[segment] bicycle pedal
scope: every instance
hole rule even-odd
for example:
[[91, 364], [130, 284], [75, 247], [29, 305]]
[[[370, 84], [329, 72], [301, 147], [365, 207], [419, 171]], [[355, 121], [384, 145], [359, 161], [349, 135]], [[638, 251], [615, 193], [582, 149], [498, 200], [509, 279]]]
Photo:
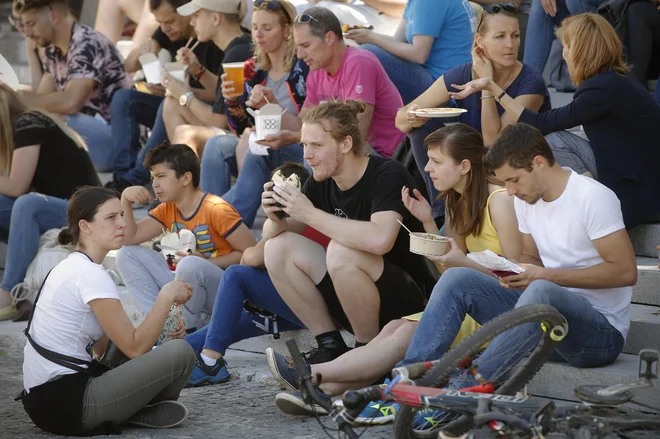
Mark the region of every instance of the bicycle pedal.
[[651, 349], [644, 349], [639, 352], [639, 377], [645, 379], [655, 379], [658, 377], [659, 359], [660, 356], [657, 350]]

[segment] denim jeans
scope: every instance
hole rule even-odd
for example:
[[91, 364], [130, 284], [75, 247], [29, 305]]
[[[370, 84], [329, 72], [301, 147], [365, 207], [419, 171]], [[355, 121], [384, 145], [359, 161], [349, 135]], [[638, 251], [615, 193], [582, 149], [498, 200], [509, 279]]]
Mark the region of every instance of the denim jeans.
[[111, 125], [114, 149], [114, 162], [113, 173], [115, 179], [122, 178], [135, 164], [140, 147], [140, 124], [152, 129], [156, 119], [158, 109], [164, 98], [132, 89], [121, 89], [114, 94], [111, 105], [111, 114], [112, 120]]
[[303, 147], [299, 144], [291, 144], [283, 147], [278, 150], [268, 149], [268, 156], [255, 155], [248, 151], [242, 169], [234, 186], [222, 197], [237, 210], [246, 225], [251, 229], [261, 202], [261, 195], [263, 191], [263, 185], [271, 179], [271, 174], [274, 169], [288, 162], [303, 163]]
[[413, 130], [408, 135], [415, 160], [420, 173], [423, 177], [426, 187], [428, 196], [432, 206], [433, 215], [434, 219], [445, 214], [445, 210], [444, 201], [438, 199], [439, 193], [435, 188], [429, 174], [424, 170], [429, 160], [427, 151], [424, 145], [424, 139], [433, 132], [445, 126], [439, 119], [432, 119], [422, 126]]
[[562, 20], [570, 14], [563, 0], [557, 0], [557, 13], [555, 17], [551, 17], [546, 13], [541, 4], [541, 0], [533, 0], [530, 11], [525, 39], [523, 62], [543, 73], [547, 61], [550, 54], [551, 44], [555, 38], [554, 27], [560, 25]]
[[107, 172], [112, 170], [114, 162], [114, 150], [111, 126], [104, 120], [100, 118], [78, 113], [79, 114], [66, 116], [67, 125], [81, 136], [87, 144], [88, 152], [95, 169], [99, 172]]
[[243, 302], [247, 300], [259, 307], [270, 311], [280, 317], [277, 321], [279, 332], [301, 329], [305, 327], [282, 299], [275, 288], [266, 270], [240, 265], [235, 265], [227, 268], [218, 289], [214, 307], [209, 325], [185, 337], [196, 352], [204, 348], [211, 349], [224, 355], [227, 348], [232, 344], [241, 340], [265, 334], [264, 331], [256, 326], [255, 322], [263, 323], [263, 319], [256, 314], [250, 313], [243, 308]]
[[579, 136], [568, 131], [563, 130], [550, 133], [544, 136], [548, 143], [558, 164], [563, 167], [568, 167], [580, 174], [582, 174], [588, 171], [597, 179], [597, 169], [594, 155], [590, 142]]
[[218, 287], [224, 274], [224, 270], [205, 259], [195, 256], [184, 257], [178, 263], [173, 274], [167, 265], [165, 259], [161, 253], [139, 245], [123, 246], [117, 254], [116, 265], [128, 290], [134, 298], [142, 312], [149, 313], [160, 291], [164, 285], [175, 279], [181, 279], [193, 287], [192, 297], [183, 305], [183, 315], [185, 319], [187, 328], [199, 328], [208, 323], [209, 316], [213, 309]]
[[238, 170], [235, 151], [239, 141], [238, 137], [231, 135], [219, 135], [208, 140], [204, 148], [201, 161], [201, 189], [205, 192], [214, 194], [218, 196], [222, 196], [231, 188], [231, 176], [238, 176]]
[[[481, 325], [513, 308], [531, 304], [547, 304], [556, 308], [566, 319], [569, 330], [566, 336], [558, 345], [556, 353], [571, 365], [577, 367], [599, 367], [613, 362], [621, 352], [625, 341], [620, 332], [610, 324], [603, 314], [595, 310], [588, 300], [548, 281], [540, 280], [532, 282], [524, 292], [502, 288], [497, 279], [469, 268], [451, 268], [444, 273], [436, 285], [406, 354], [400, 365], [410, 364], [439, 358], [447, 351], [457, 334], [467, 313]], [[481, 372], [488, 378], [487, 371], [502, 370], [505, 360], [514, 362], [522, 358], [502, 359], [502, 352], [517, 351], [517, 346], [510, 346], [517, 339], [528, 340], [529, 345], [537, 344], [542, 331], [538, 324], [530, 323], [506, 332], [495, 338], [477, 361]], [[511, 331], [526, 331], [526, 335], [517, 332], [515, 337], [511, 337]]]
[[373, 44], [364, 44], [360, 48], [370, 51], [379, 59], [387, 74], [394, 84], [401, 95], [404, 105], [407, 105], [424, 92], [438, 79], [433, 76], [420, 64], [410, 61], [402, 59]]
[[3, 232], [8, 233], [8, 241], [6, 265], [2, 282], [0, 286], [3, 290], [9, 291], [17, 284], [23, 282], [28, 268], [38, 250], [40, 235], [50, 229], [64, 227], [67, 223], [67, 212], [68, 200], [61, 199], [32, 192], [16, 198], [0, 195], [0, 228]]
[[138, 155], [134, 166], [123, 175], [123, 178], [135, 185], [146, 185], [150, 180], [150, 171], [143, 166], [144, 159], [146, 158], [147, 153], [157, 146], [168, 140], [167, 132], [166, 129], [162, 114], [163, 110], [163, 104], [162, 101], [158, 109], [151, 133], [146, 143]]

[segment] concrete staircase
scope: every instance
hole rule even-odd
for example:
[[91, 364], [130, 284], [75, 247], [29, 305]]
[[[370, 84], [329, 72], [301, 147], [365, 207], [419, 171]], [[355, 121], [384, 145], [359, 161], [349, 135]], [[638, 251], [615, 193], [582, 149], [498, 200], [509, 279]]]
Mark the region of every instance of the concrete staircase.
[[[637, 255], [638, 273], [638, 281], [633, 290], [630, 331], [621, 356], [612, 364], [606, 367], [590, 369], [577, 369], [561, 363], [547, 363], [531, 383], [528, 390], [532, 394], [551, 398], [576, 401], [573, 388], [584, 383], [609, 385], [636, 380], [638, 371], [637, 355], [641, 349], [650, 348], [660, 350], [660, 275], [658, 253], [656, 246], [660, 244], [660, 223], [637, 226], [630, 234]], [[660, 407], [660, 392], [656, 389], [646, 389], [636, 393], [636, 401]]]

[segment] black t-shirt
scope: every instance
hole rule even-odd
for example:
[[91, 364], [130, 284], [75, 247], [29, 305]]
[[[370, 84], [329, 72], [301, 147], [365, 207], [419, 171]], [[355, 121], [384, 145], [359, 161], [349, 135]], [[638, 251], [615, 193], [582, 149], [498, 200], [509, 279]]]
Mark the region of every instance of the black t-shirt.
[[[232, 40], [225, 49], [222, 63], [244, 62], [253, 56], [253, 49], [251, 35], [249, 34], [243, 34], [243, 35]], [[212, 112], [219, 114], [224, 114], [224, 99], [222, 95], [221, 88], [222, 81], [220, 76], [225, 73], [220, 63], [217, 74], [218, 76], [218, 83], [216, 93], [216, 100], [212, 107]]]
[[100, 186], [101, 184], [87, 151], [83, 150], [49, 118], [38, 112], [27, 112], [19, 115], [15, 121], [13, 135], [14, 149], [35, 145], [40, 145], [39, 156], [36, 169], [31, 184], [33, 190], [42, 194], [59, 198], [68, 199], [80, 187], [89, 185]]
[[[372, 214], [385, 211], [393, 211], [402, 215], [404, 224], [413, 231], [423, 231], [422, 225], [404, 206], [400, 192], [405, 185], [410, 188], [415, 187], [411, 176], [402, 164], [397, 161], [376, 156], [371, 156], [366, 170], [363, 176], [354, 186], [342, 192], [332, 178], [317, 183], [313, 178], [308, 179], [302, 190], [316, 208], [339, 217], [360, 221], [370, 221]], [[409, 234], [401, 227], [393, 247], [384, 257], [391, 263], [403, 269], [411, 275], [420, 288], [424, 288], [429, 294], [428, 285], [429, 280], [417, 275], [423, 265], [423, 257], [409, 252]]]
[[[208, 70], [215, 73], [221, 65], [224, 55], [223, 51], [215, 45], [211, 40], [207, 42], [201, 42], [193, 51], [202, 65]], [[188, 39], [184, 39], [175, 41], [170, 40], [162, 31], [159, 26], [152, 36], [152, 37], [160, 46], [171, 54], [173, 61], [176, 57], [177, 51], [186, 45]], [[203, 88], [200, 83], [196, 81], [191, 76], [189, 85], [193, 88]], [[196, 38], [191, 44], [192, 47], [197, 42]]]

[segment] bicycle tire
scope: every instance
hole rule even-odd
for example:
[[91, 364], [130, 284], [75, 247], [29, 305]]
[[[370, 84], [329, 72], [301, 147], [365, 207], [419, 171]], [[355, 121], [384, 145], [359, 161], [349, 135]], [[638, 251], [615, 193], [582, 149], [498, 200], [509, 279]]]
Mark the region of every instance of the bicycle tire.
[[[553, 306], [542, 304], [533, 304], [511, 310], [491, 320], [445, 354], [436, 365], [427, 372], [416, 384], [425, 387], [440, 387], [445, 383], [448, 376], [457, 366], [460, 362], [480, 351], [482, 346], [504, 332], [526, 323], [547, 323], [547, 327], [567, 326], [564, 318]], [[538, 372], [545, 363], [559, 342], [552, 339], [549, 331], [545, 331], [538, 344], [531, 353], [523, 367], [518, 368], [505, 382], [496, 389], [495, 394], [514, 394], [525, 386]], [[440, 429], [423, 432], [412, 430], [412, 424], [416, 410], [410, 406], [402, 405], [395, 419], [394, 428], [394, 435], [396, 439], [423, 439], [436, 438], [440, 430], [455, 435], [459, 435], [468, 431], [473, 425], [471, 418], [466, 416], [462, 416]]]

